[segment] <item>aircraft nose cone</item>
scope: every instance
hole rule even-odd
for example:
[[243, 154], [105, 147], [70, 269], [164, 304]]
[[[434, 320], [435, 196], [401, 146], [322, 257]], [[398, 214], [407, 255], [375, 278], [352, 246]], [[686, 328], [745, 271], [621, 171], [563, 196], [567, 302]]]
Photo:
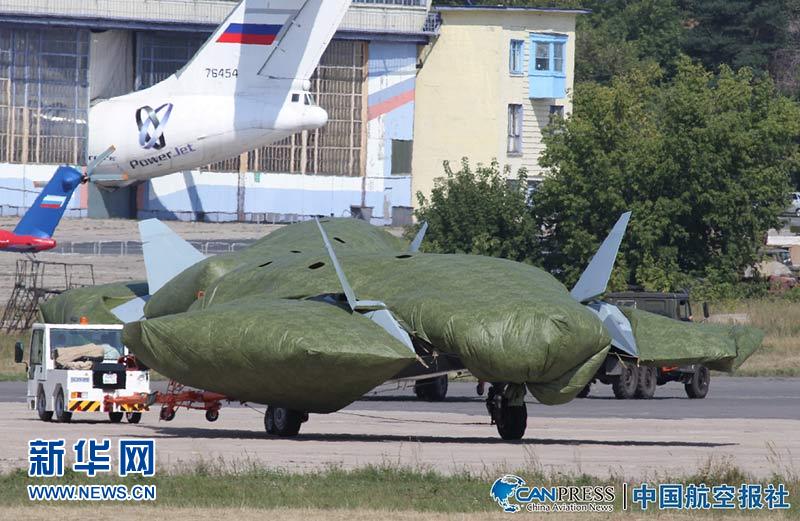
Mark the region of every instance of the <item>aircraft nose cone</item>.
[[320, 107], [307, 107], [305, 114], [304, 123], [308, 129], [316, 129], [325, 126], [329, 119], [328, 113]]

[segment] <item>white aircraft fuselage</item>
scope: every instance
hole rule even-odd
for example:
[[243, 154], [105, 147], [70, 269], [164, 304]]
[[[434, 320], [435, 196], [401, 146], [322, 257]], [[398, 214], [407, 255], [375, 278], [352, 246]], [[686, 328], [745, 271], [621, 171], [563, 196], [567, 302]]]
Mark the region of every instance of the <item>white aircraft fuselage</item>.
[[173, 173], [190, 170], [231, 158], [254, 149], [274, 143], [298, 132], [320, 128], [328, 122], [328, 113], [316, 104], [309, 93], [311, 77], [350, 4], [350, 0], [243, 0], [184, 68], [150, 88], [94, 104], [89, 111], [88, 157], [92, 161], [113, 145], [115, 152], [92, 171], [91, 180], [100, 186], [114, 188]]

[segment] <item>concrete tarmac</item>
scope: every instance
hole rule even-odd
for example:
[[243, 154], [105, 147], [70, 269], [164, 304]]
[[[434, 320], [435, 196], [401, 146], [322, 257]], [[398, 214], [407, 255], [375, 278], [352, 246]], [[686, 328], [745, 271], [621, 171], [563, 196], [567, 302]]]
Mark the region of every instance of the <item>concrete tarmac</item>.
[[572, 472], [601, 476], [617, 475], [630, 479], [691, 475], [706, 465], [735, 466], [758, 477], [797, 474], [800, 464], [800, 408], [797, 403], [800, 379], [776, 379], [716, 378], [707, 400], [686, 400], [682, 387], [676, 384], [659, 388], [656, 401], [619, 401], [609, 398], [611, 392], [602, 385], [592, 392], [597, 396], [554, 408], [530, 403], [528, 429], [523, 441], [510, 443], [500, 440], [470, 382], [453, 384], [449, 399], [442, 403], [426, 403], [413, 400], [409, 389], [390, 396], [368, 397], [333, 415], [312, 415], [296, 439], [268, 438], [264, 432], [262, 407], [225, 407], [216, 423], [207, 423], [202, 412], [181, 410], [173, 422], [159, 421], [157, 411], [146, 413], [140, 425], [108, 423], [104, 414], [76, 415], [72, 424], [43, 423], [24, 407], [24, 383], [0, 383], [0, 471], [27, 466], [27, 441], [36, 438], [67, 440], [68, 445], [82, 438], [143, 437], [157, 439], [157, 456], [161, 470], [192, 466], [200, 461], [239, 470], [255, 464], [292, 470], [313, 470], [336, 464], [348, 468], [371, 464], [387, 464], [437, 470], [444, 473], [471, 472], [490, 475], [514, 471]]

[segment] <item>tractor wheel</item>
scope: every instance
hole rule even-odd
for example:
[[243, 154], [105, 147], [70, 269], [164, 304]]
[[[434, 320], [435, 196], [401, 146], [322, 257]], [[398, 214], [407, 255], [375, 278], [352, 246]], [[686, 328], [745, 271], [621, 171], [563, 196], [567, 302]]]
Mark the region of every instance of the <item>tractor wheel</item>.
[[638, 382], [635, 394], [635, 399], [652, 399], [655, 393], [657, 382], [657, 369], [652, 367], [640, 366], [638, 369]]
[[46, 411], [46, 399], [43, 387], [39, 387], [36, 400], [36, 407], [37, 413], [41, 421], [50, 422], [53, 416], [53, 411]]
[[691, 399], [702, 399], [706, 397], [708, 393], [710, 384], [710, 371], [705, 365], [699, 365], [693, 374], [690, 381], [684, 385], [687, 396]]
[[63, 423], [69, 423], [72, 418], [72, 413], [67, 411], [65, 407], [65, 402], [64, 398], [63, 389], [60, 389], [58, 393], [55, 398], [54, 406], [54, 410], [55, 416], [57, 421]]
[[633, 364], [621, 362], [622, 374], [613, 380], [612, 388], [616, 399], [632, 399], [636, 392], [638, 384], [638, 370]]
[[122, 412], [109, 412], [108, 415], [109, 416], [109, 420], [113, 423], [120, 423], [124, 417], [124, 413]]

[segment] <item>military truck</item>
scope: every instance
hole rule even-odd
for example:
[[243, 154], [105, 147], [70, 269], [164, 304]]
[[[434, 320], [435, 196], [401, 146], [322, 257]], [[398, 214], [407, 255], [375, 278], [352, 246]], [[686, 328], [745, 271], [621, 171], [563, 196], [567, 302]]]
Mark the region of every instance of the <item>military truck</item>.
[[[640, 365], [636, 357], [615, 350], [607, 358], [592, 381], [577, 396], [582, 399], [589, 395], [593, 382], [611, 385], [616, 399], [652, 399], [657, 387], [672, 382], [683, 383], [687, 396], [692, 399], [701, 399], [707, 397], [710, 381], [710, 371], [705, 365], [697, 364], [677, 367], [652, 367]], [[688, 292], [664, 293], [629, 291], [607, 294], [604, 300], [614, 305], [632, 307], [682, 321], [693, 321], [693, 314]], [[703, 316], [708, 319], [708, 305], [703, 303]]]

